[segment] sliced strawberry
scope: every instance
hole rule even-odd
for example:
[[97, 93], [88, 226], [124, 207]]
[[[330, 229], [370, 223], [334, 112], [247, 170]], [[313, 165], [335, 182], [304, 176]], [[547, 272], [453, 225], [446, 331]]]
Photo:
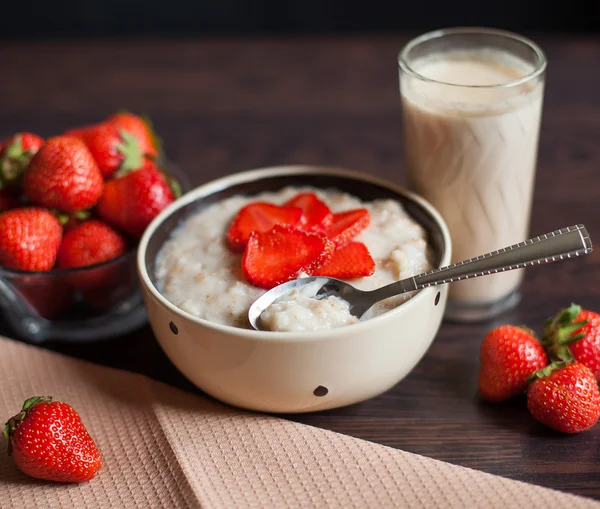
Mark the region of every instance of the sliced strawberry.
[[367, 209], [356, 209], [345, 212], [334, 214], [331, 226], [327, 229], [326, 234], [337, 246], [342, 246], [348, 242], [369, 225], [370, 220], [370, 216]]
[[299, 225], [302, 219], [302, 210], [296, 207], [281, 207], [270, 203], [262, 202], [254, 202], [242, 208], [234, 219], [230, 227], [228, 234], [228, 240], [231, 247], [237, 251], [243, 251], [253, 231], [262, 232], [270, 231], [275, 225], [285, 225], [294, 226]]
[[250, 283], [258, 287], [269, 289], [297, 277], [299, 273], [305, 272], [309, 273], [328, 261], [333, 254], [334, 244], [324, 236], [308, 233], [296, 228], [276, 224], [269, 232], [254, 231], [251, 235], [245, 250], [242, 263], [243, 273]]
[[370, 254], [365, 244], [358, 242], [350, 242], [338, 248], [337, 248], [330, 260], [312, 272], [311, 275], [318, 276], [327, 276], [337, 278], [352, 278], [369, 276], [373, 274], [375, 270], [375, 263]]
[[302, 209], [303, 217], [302, 227], [307, 231], [323, 232], [332, 224], [333, 216], [328, 206], [324, 203], [313, 193], [300, 193], [285, 203], [284, 206], [295, 207]]

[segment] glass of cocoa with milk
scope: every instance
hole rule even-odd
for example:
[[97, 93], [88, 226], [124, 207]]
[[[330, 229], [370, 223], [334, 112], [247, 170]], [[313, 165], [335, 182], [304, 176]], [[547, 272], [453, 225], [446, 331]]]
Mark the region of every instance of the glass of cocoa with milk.
[[[410, 187], [433, 204], [447, 222], [453, 243], [453, 262], [469, 259], [528, 239], [543, 98], [546, 60], [541, 49], [531, 41], [514, 33], [482, 28], [452, 28], [425, 34], [409, 42], [400, 52], [399, 59], [405, 157]], [[522, 269], [451, 284], [446, 317], [459, 321], [478, 321], [491, 318], [514, 306], [520, 299], [519, 289], [523, 276]]]

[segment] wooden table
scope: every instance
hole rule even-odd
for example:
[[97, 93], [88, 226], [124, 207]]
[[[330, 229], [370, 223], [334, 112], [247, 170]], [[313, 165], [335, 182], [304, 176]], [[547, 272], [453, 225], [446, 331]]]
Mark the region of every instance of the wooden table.
[[[230, 173], [257, 167], [290, 163], [325, 164], [354, 168], [404, 183], [396, 56], [407, 37], [369, 38], [224, 39], [209, 41], [121, 41], [20, 43], [0, 45], [0, 136], [27, 129], [47, 136], [76, 124], [93, 121], [121, 107], [149, 112], [163, 137], [169, 156], [187, 171], [194, 185]], [[600, 499], [600, 423], [594, 430], [575, 436], [561, 436], [537, 425], [528, 414], [523, 399], [495, 406], [479, 402], [476, 389], [479, 344], [486, 330], [501, 322], [526, 323], [539, 330], [544, 318], [572, 301], [600, 310], [600, 255], [594, 254], [574, 262], [537, 268], [526, 275], [521, 306], [494, 322], [478, 325], [443, 325], [433, 346], [413, 373], [386, 394], [367, 402], [342, 409], [291, 417], [298, 421], [424, 455], [500, 475]], [[531, 234], [539, 234], [576, 223], [585, 223], [593, 238], [600, 239], [600, 217], [597, 206], [600, 183], [600, 38], [534, 36], [550, 58]], [[165, 358], [147, 326], [133, 334], [91, 345], [73, 346], [51, 343], [46, 347], [73, 356], [142, 373], [190, 390], [194, 390]]]

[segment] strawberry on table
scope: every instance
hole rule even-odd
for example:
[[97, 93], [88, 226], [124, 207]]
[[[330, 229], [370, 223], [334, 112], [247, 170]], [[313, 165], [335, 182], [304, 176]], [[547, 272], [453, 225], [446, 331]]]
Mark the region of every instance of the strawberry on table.
[[25, 194], [33, 203], [68, 213], [89, 209], [97, 203], [103, 191], [103, 178], [92, 155], [84, 143], [76, 138], [65, 136], [59, 136], [50, 139], [42, 146], [33, 158], [23, 180], [23, 189]]
[[585, 310], [573, 303], [570, 307], [560, 310], [555, 317], [547, 321], [544, 339], [544, 343], [551, 357], [557, 361], [563, 360], [567, 361], [574, 360], [586, 366], [593, 372], [596, 379], [600, 381], [600, 314], [589, 310]]
[[335, 214], [334, 213], [331, 224], [326, 231], [326, 235], [338, 246], [343, 245], [351, 240], [369, 225], [370, 221], [370, 215], [367, 209], [356, 209]]
[[333, 215], [328, 206], [324, 203], [313, 193], [300, 193], [285, 203], [284, 206], [291, 207], [297, 207], [301, 209], [303, 214], [302, 227], [305, 231], [324, 232], [330, 226], [333, 220]]
[[152, 161], [146, 160], [141, 168], [127, 171], [105, 183], [104, 191], [97, 205], [97, 212], [100, 217], [110, 224], [135, 237], [139, 237], [155, 216], [174, 200], [174, 195], [164, 175]]
[[265, 232], [269, 231], [276, 225], [280, 225], [295, 226], [300, 225], [302, 218], [302, 211], [300, 208], [288, 206], [280, 206], [265, 202], [254, 202], [247, 205], [240, 210], [232, 222], [228, 232], [228, 240], [230, 247], [238, 251], [243, 251], [250, 237], [253, 232]]
[[596, 424], [600, 416], [600, 394], [597, 381], [590, 369], [579, 363], [570, 363], [559, 362], [550, 365], [534, 373], [527, 395], [527, 403], [529, 411], [536, 420], [557, 431], [570, 434], [586, 431]]
[[29, 476], [49, 481], [79, 483], [91, 480], [102, 467], [102, 458], [94, 441], [89, 434], [78, 413], [67, 403], [55, 401], [50, 397], [32, 397], [25, 401], [21, 411], [6, 422], [4, 436], [9, 442], [9, 451], [18, 469]]
[[0, 214], [0, 265], [10, 269], [29, 271], [48, 271], [54, 266], [62, 237], [62, 227], [56, 217], [46, 209], [35, 207], [28, 207], [14, 209]]
[[326, 276], [340, 279], [349, 278], [366, 277], [372, 275], [375, 270], [375, 263], [370, 254], [365, 244], [358, 242], [350, 242], [336, 249], [331, 259], [326, 263], [312, 272], [311, 275], [318, 276]]
[[503, 325], [493, 329], [485, 336], [480, 349], [480, 368], [478, 384], [481, 397], [489, 402], [500, 402], [517, 396], [526, 392], [529, 376], [549, 363], [548, 358], [541, 344], [532, 333], [524, 328], [511, 325]]
[[295, 278], [302, 272], [309, 273], [328, 261], [333, 254], [334, 246], [332, 242], [324, 236], [309, 233], [289, 226], [275, 225], [270, 231], [264, 232], [254, 231], [249, 239], [243, 256], [242, 265], [244, 275], [250, 283], [258, 287], [268, 289]]
[[59, 250], [56, 263], [58, 268], [72, 268], [88, 266], [98, 264], [118, 257], [125, 253], [127, 249], [126, 241], [122, 235], [102, 221], [91, 219], [75, 226], [65, 233]]
[[14, 135], [2, 144], [2, 148], [0, 151], [0, 188], [10, 185], [18, 183], [28, 166], [32, 158], [44, 143], [43, 139], [37, 135], [29, 132], [22, 132]]

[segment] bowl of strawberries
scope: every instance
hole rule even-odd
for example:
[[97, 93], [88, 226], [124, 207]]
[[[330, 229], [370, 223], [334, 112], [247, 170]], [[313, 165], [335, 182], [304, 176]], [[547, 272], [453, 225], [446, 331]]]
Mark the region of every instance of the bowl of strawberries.
[[36, 343], [51, 339], [82, 342], [123, 334], [145, 323], [146, 317], [136, 273], [135, 253], [138, 241], [147, 226], [158, 213], [180, 196], [187, 184], [184, 176], [170, 164], [166, 164], [161, 144], [148, 120], [130, 112], [118, 112], [98, 122], [46, 138], [27, 132], [17, 133], [0, 143], [0, 300], [6, 321], [18, 336]]

